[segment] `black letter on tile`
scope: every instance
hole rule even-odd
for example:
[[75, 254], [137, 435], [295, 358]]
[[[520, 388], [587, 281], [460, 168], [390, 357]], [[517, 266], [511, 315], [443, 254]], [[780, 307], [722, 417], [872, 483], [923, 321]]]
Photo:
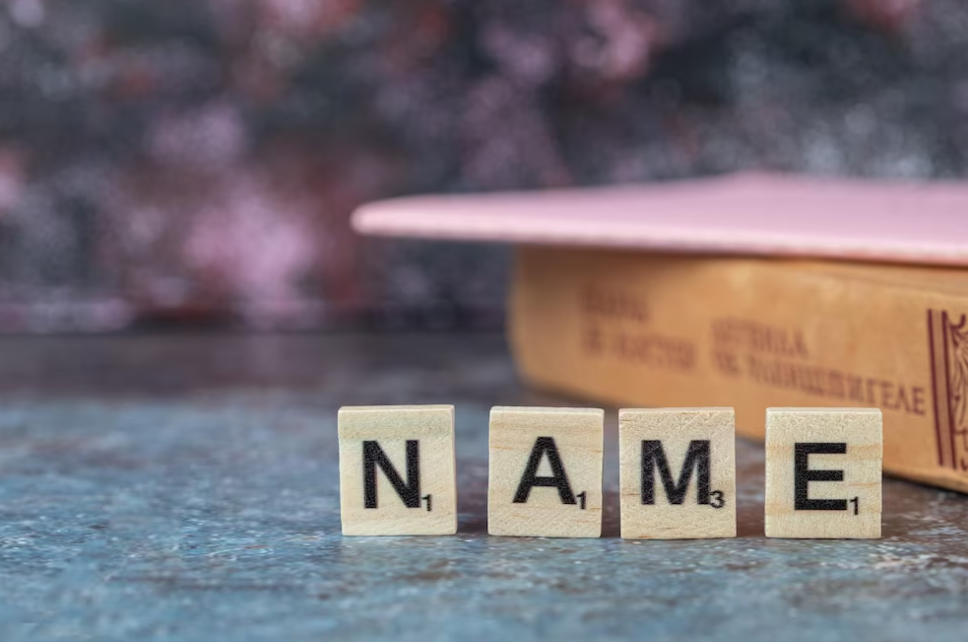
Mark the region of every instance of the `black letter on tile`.
[[842, 442], [836, 443], [795, 443], [795, 454], [794, 478], [795, 486], [795, 510], [847, 511], [847, 499], [822, 499], [812, 500], [808, 498], [808, 484], [812, 481], [843, 481], [844, 475], [843, 470], [809, 470], [809, 455], [814, 454], [847, 454], [847, 444]]
[[[576, 499], [571, 488], [553, 437], [538, 437], [532, 450], [524, 473], [514, 497], [513, 503], [526, 503], [532, 487], [556, 487], [562, 504], [576, 505]], [[547, 455], [553, 477], [540, 477], [536, 476], [543, 455]]]
[[364, 505], [366, 509], [377, 508], [377, 465], [381, 469], [407, 508], [419, 508], [421, 504], [420, 491], [419, 460], [419, 440], [406, 440], [407, 481], [405, 485], [395, 468], [389, 460], [377, 441], [363, 441], [364, 490]]
[[642, 441], [641, 476], [641, 503], [652, 506], [655, 502], [655, 467], [659, 470], [665, 492], [670, 504], [677, 505], [683, 504], [694, 468], [697, 472], [697, 504], [710, 505], [710, 455], [711, 449], [709, 440], [691, 440], [688, 448], [683, 466], [680, 472], [678, 482], [674, 482], [661, 441], [657, 440]]

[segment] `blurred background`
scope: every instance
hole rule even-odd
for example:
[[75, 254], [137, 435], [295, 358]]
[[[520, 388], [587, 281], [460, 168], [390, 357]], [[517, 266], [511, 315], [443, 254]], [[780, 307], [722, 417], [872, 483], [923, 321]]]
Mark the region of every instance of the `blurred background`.
[[412, 193], [502, 190], [667, 180], [747, 169], [908, 178], [958, 178], [968, 171], [968, 4], [960, 0], [441, 0], [5, 0], [0, 7], [0, 332], [109, 331], [133, 328], [214, 326], [262, 329], [499, 328], [510, 254], [506, 248], [360, 239], [349, 230], [348, 215], [362, 201]]

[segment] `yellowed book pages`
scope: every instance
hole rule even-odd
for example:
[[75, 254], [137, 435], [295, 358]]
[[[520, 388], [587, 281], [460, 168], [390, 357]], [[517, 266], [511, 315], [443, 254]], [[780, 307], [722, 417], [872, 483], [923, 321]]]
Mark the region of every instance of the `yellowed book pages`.
[[520, 249], [511, 300], [510, 333], [513, 351], [523, 377], [534, 385], [613, 405], [736, 407], [737, 433], [763, 439], [766, 407], [877, 407], [883, 411], [884, 471], [968, 493], [968, 270], [762, 259], [701, 257], [527, 247]]

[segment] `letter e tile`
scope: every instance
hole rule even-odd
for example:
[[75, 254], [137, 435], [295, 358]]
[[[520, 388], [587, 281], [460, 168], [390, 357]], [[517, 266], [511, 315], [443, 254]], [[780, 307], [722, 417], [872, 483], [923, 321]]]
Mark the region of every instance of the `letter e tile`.
[[836, 408], [770, 408], [766, 415], [766, 462], [765, 535], [778, 538], [879, 538], [881, 534], [882, 490], [882, 415], [880, 409]]

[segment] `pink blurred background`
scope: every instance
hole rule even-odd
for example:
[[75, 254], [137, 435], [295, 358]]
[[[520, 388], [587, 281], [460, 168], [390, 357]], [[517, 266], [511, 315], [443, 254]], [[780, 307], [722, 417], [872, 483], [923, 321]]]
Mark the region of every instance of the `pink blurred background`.
[[202, 325], [261, 329], [424, 328], [489, 328], [501, 325], [509, 252], [499, 247], [361, 240], [349, 230], [348, 215], [362, 201], [410, 193], [482, 191], [667, 180], [747, 169], [927, 179], [965, 176], [968, 163], [968, 6], [959, 0], [734, 0], [712, 3], [695, 0], [201, 0], [7, 0], [0, 8], [0, 331], [48, 332]]

